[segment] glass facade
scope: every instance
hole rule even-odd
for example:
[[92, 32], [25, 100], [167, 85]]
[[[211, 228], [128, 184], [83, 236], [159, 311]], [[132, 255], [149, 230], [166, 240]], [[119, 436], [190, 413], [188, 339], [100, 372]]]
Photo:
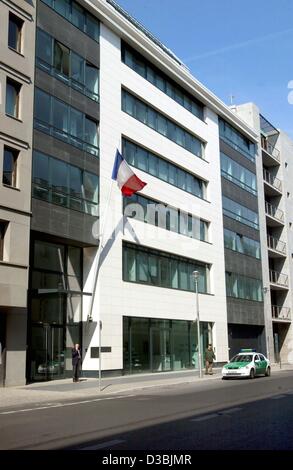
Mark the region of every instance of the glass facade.
[[99, 177], [93, 174], [42, 153], [34, 151], [33, 156], [33, 197], [66, 207], [67, 208], [80, 211], [94, 216], [98, 216], [99, 181]]
[[255, 258], [260, 259], [261, 255], [260, 248], [260, 242], [254, 240], [232, 231], [224, 228], [224, 247], [240, 253], [251, 256]]
[[209, 293], [209, 281], [210, 265], [191, 259], [178, 256], [168, 253], [128, 243], [123, 243], [123, 280], [129, 282], [140, 283], [153, 286], [190, 291], [195, 292], [195, 282], [192, 274], [195, 270], [199, 271], [198, 286], [199, 293]]
[[[171, 371], [198, 368], [198, 351], [197, 324], [191, 321], [177, 320], [169, 320], [149, 318], [127, 317], [123, 317], [123, 369], [125, 374], [131, 374], [149, 372], [154, 372]], [[209, 343], [212, 342], [212, 323], [200, 322], [201, 351], [204, 351]]]
[[82, 295], [82, 248], [70, 246], [39, 240], [35, 240], [33, 246], [32, 267], [30, 287], [30, 324], [29, 333], [30, 337], [29, 362], [29, 381], [35, 381], [50, 380], [71, 375], [72, 368], [71, 359], [71, 349], [74, 343], [81, 343]]
[[123, 199], [124, 209], [124, 215], [167, 230], [196, 239], [203, 241], [208, 241], [208, 229], [209, 223], [192, 215], [175, 208], [149, 198], [135, 193], [132, 197], [125, 198]]
[[254, 162], [255, 160], [255, 155], [256, 151], [255, 144], [252, 142], [229, 124], [220, 118], [219, 119], [219, 128], [220, 138], [230, 145], [232, 147], [244, 155], [245, 157]]
[[187, 92], [166, 76], [137, 52], [133, 50], [133, 49], [122, 41], [121, 51], [122, 61], [128, 66], [159, 89], [162, 91], [175, 101], [203, 121], [204, 118], [204, 105], [187, 93]]
[[94, 120], [81, 112], [62, 101], [48, 94], [41, 90], [36, 88], [35, 93], [34, 127], [39, 130], [46, 133], [95, 156], [99, 155], [98, 144], [98, 123]]
[[190, 152], [200, 158], [204, 158], [204, 143], [192, 134], [181, 127], [171, 120], [125, 90], [122, 90], [122, 110], [141, 122]]
[[207, 183], [187, 171], [182, 169], [174, 164], [155, 155], [151, 152], [123, 138], [122, 141], [122, 148], [123, 156], [129, 164], [176, 187], [202, 199], [206, 199], [207, 187]]
[[258, 279], [247, 277], [242, 276], [236, 273], [226, 272], [226, 284], [227, 296], [242, 299], [263, 302], [262, 291], [262, 281]]
[[39, 68], [50, 74], [76, 90], [84, 94], [95, 101], [99, 101], [99, 69], [65, 46], [45, 32], [38, 28], [37, 31], [37, 44], [36, 63]]
[[52, 8], [58, 13], [75, 26], [90, 37], [99, 43], [99, 21], [92, 15], [74, 0], [41, 0], [46, 4]]
[[238, 221], [242, 223], [258, 230], [259, 228], [259, 219], [257, 213], [228, 198], [223, 196], [222, 200], [223, 204], [223, 214]]
[[239, 164], [232, 159], [228, 157], [228, 156], [221, 152], [221, 173], [223, 177], [232, 182], [243, 189], [257, 196], [257, 190], [256, 175]]

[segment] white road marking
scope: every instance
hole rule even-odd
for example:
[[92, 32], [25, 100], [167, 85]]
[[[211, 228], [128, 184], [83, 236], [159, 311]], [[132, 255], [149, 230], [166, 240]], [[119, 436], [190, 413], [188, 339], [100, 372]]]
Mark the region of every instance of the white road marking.
[[211, 419], [218, 417], [220, 416], [216, 413], [207, 415], [197, 418], [192, 419], [191, 421], [197, 421], [195, 422], [203, 421]]
[[95, 450], [112, 447], [121, 443], [123, 443], [126, 441], [122, 440], [113, 440], [111, 441], [103, 442], [103, 443], [90, 446], [79, 448], [77, 449], [82, 450]]
[[62, 407], [78, 405], [96, 402], [108, 400], [112, 400], [116, 399], [133, 397], [135, 395], [120, 395], [122, 396], [109, 397], [86, 400], [79, 401], [66, 403], [56, 403], [49, 406], [48, 405], [31, 408], [22, 409], [18, 410], [12, 410], [8, 411], [0, 412], [0, 415], [6, 415], [34, 411], [48, 409]]

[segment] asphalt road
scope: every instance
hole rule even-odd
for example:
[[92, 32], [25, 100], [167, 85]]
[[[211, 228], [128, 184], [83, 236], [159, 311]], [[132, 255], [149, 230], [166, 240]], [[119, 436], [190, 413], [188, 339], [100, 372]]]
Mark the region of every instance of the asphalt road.
[[182, 450], [228, 450], [267, 449], [278, 450], [293, 449], [293, 371], [280, 371], [268, 378], [261, 377], [251, 380], [237, 380], [223, 381], [219, 379], [197, 383], [157, 387], [98, 398], [91, 398], [74, 402], [67, 401], [28, 408], [0, 409], [0, 449], [72, 449], [95, 450]]

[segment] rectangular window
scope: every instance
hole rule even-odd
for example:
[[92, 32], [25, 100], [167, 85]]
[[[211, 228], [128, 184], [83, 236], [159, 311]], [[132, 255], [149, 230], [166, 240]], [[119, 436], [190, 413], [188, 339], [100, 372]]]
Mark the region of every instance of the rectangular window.
[[94, 120], [60, 100], [36, 88], [35, 95], [35, 114], [34, 126], [36, 128], [85, 151], [93, 155], [98, 156], [98, 150], [97, 146], [98, 140], [98, 123]]
[[199, 271], [199, 280], [198, 284], [199, 292], [204, 293], [208, 293], [210, 265], [205, 264], [188, 258], [184, 258], [171, 254], [129, 243], [123, 243], [123, 280], [129, 282], [134, 282], [146, 284], [159, 287], [164, 287], [190, 291], [195, 291], [195, 283], [193, 282], [192, 273], [195, 270]]
[[70, 20], [71, 14], [71, 0], [54, 0], [54, 7], [57, 12], [65, 18]]
[[86, 32], [88, 36], [89, 36], [93, 39], [98, 42], [99, 40], [99, 21], [89, 13], [87, 11], [86, 13]]
[[230, 272], [226, 272], [226, 282], [227, 296], [246, 300], [251, 300], [261, 302], [263, 301], [262, 290], [262, 281], [258, 279], [246, 277]]
[[123, 156], [129, 164], [134, 166], [174, 186], [200, 198], [205, 199], [207, 183], [186, 171], [181, 169], [172, 163], [166, 160], [156, 156], [150, 152], [133, 143], [123, 139], [122, 142]]
[[20, 53], [22, 52], [22, 32], [24, 21], [15, 15], [13, 13], [9, 12], [9, 18], [8, 39], [8, 46], [16, 51]]
[[37, 64], [43, 69], [50, 72], [53, 61], [53, 39], [50, 35], [43, 31], [37, 28], [36, 50]]
[[0, 261], [3, 261], [5, 258], [5, 249], [4, 245], [5, 241], [5, 235], [7, 230], [8, 224], [8, 222], [2, 221], [0, 219]]
[[17, 183], [17, 160], [19, 153], [17, 150], [4, 146], [3, 172], [3, 178], [2, 180], [3, 184], [8, 185], [14, 187], [16, 187]]
[[98, 202], [99, 186], [99, 176], [85, 171], [75, 166], [70, 165], [62, 161], [35, 151], [33, 155], [33, 197], [41, 199], [95, 216], [98, 214], [97, 206]]
[[[181, 146], [193, 154], [200, 158], [204, 158], [204, 143], [199, 139], [186, 130], [185, 130], [171, 120], [155, 110], [150, 106], [135, 97], [125, 90], [122, 89], [122, 110], [133, 117], [155, 130], [162, 135], [167, 137], [172, 141]], [[151, 117], [148, 121], [148, 116], [150, 114]]]
[[221, 173], [224, 178], [232, 182], [243, 189], [255, 195], [257, 194], [256, 183], [256, 175], [239, 164], [232, 159], [228, 157], [228, 156], [221, 152]]
[[84, 9], [75, 2], [72, 2], [72, 15], [71, 19], [73, 24], [82, 31], [86, 30], [85, 29], [85, 13]]
[[6, 106], [5, 110], [7, 115], [17, 118], [19, 118], [20, 98], [20, 96], [21, 84], [7, 77], [6, 84]]
[[70, 52], [69, 48], [68, 48], [59, 42], [55, 40], [54, 43], [54, 69], [63, 76], [69, 78], [70, 74]]
[[230, 250], [236, 251], [243, 254], [255, 257], [256, 259], [260, 259], [260, 242], [254, 240], [232, 231], [224, 228], [224, 242], [225, 248], [232, 249]]
[[94, 66], [87, 62], [86, 61], [85, 68], [85, 85], [89, 93], [95, 96], [97, 96], [99, 91], [99, 69]]
[[254, 162], [255, 160], [255, 156], [256, 148], [254, 143], [252, 142], [229, 124], [223, 120], [219, 118], [219, 130], [220, 138], [222, 139], [232, 147], [240, 152], [250, 160]]
[[223, 196], [222, 200], [223, 204], [223, 211], [224, 215], [228, 216], [244, 224], [254, 228], [258, 230], [259, 228], [259, 219], [257, 213], [234, 201], [224, 196]]

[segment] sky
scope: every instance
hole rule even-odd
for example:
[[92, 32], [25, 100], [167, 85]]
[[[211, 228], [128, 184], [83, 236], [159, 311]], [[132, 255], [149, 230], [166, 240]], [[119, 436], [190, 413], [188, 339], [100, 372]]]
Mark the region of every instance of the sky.
[[261, 113], [276, 127], [286, 132], [293, 138], [293, 0], [115, 0], [118, 4], [139, 21], [186, 64], [192, 74], [196, 78], [227, 104], [231, 104], [231, 95], [235, 105], [253, 101], [259, 108]]

